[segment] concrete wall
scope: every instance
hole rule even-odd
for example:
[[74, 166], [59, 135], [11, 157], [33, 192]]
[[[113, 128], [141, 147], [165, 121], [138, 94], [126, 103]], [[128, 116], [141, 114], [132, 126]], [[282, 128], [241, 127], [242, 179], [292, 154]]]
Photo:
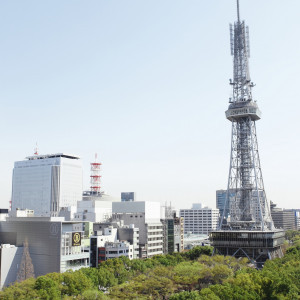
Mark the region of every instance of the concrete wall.
[[51, 272], [60, 272], [60, 255], [61, 247], [60, 243], [61, 239], [61, 222], [26, 221], [27, 218], [17, 218], [21, 220], [0, 222], [0, 239], [1, 243], [16, 245], [18, 247], [23, 246], [23, 243], [27, 238], [29, 247], [29, 251], [34, 268], [35, 276], [44, 275]]
[[[113, 221], [118, 221], [122, 220], [124, 223], [124, 225], [129, 225], [134, 224], [134, 228], [139, 228], [139, 244], [146, 244], [147, 242], [147, 230], [145, 220], [145, 213], [119, 213], [117, 214], [113, 214]], [[123, 203], [128, 204], [134, 202], [124, 202]]]

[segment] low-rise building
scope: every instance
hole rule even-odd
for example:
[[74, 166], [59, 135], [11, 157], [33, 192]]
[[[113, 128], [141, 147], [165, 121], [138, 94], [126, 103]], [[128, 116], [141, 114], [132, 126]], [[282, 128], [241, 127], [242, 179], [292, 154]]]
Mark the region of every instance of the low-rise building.
[[[34, 269], [35, 277], [54, 272], [63, 272], [70, 269], [75, 270], [89, 266], [89, 253], [85, 251], [82, 241], [83, 232], [82, 227], [82, 223], [70, 221], [68, 222], [59, 217], [10, 217], [5, 220], [0, 222], [0, 243], [13, 245], [17, 248], [22, 248], [25, 240], [27, 240], [30, 255]], [[9, 267], [10, 277], [11, 282], [5, 281], [5, 285], [15, 281], [20, 264], [16, 258]], [[2, 270], [1, 277], [6, 271]]]
[[98, 223], [94, 224], [94, 234], [91, 238], [90, 247], [90, 267], [98, 267], [101, 262], [111, 258], [116, 258], [122, 256], [126, 256], [130, 259], [138, 258], [138, 229], [133, 227], [126, 226], [122, 226], [118, 223], [106, 222], [108, 223]]
[[116, 242], [106, 242], [105, 245], [105, 256], [103, 260], [105, 260], [113, 258], [117, 258], [121, 256], [125, 256], [129, 258], [129, 259], [133, 259], [133, 245], [130, 245], [130, 243], [126, 241], [118, 241]]

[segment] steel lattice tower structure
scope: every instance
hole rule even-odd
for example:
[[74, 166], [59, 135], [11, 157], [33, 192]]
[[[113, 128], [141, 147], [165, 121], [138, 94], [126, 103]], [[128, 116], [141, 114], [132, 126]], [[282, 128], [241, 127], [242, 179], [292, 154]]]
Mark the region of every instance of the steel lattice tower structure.
[[90, 163], [91, 167], [91, 171], [90, 180], [91, 185], [90, 188], [93, 195], [100, 195], [101, 193], [101, 177], [100, 173], [101, 169], [101, 163], [97, 161], [97, 152], [95, 155], [95, 161], [92, 163]]
[[[211, 233], [211, 237], [212, 244], [219, 254], [238, 256], [236, 257], [246, 256], [260, 267], [266, 259], [281, 256], [282, 254], [280, 246], [283, 242], [284, 238], [284, 231], [274, 229], [274, 227], [264, 187], [259, 155], [255, 122], [261, 118], [261, 113], [256, 103], [253, 99], [252, 92], [254, 85], [250, 78], [249, 67], [250, 48], [249, 47], [249, 30], [244, 21], [240, 21], [239, 4], [239, 0], [237, 0], [237, 20], [234, 25], [230, 25], [231, 54], [233, 57], [233, 80], [229, 80], [232, 87], [233, 94], [229, 101], [229, 106], [226, 112], [226, 117], [232, 124], [231, 149], [229, 174], [226, 200], [223, 213], [218, 230]], [[230, 216], [227, 220], [225, 217], [225, 207], [229, 201]]]

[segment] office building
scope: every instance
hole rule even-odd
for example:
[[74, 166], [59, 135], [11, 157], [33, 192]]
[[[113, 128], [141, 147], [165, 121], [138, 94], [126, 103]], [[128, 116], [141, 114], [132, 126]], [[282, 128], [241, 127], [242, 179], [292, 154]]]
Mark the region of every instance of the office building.
[[296, 230], [300, 230], [300, 209], [295, 209], [293, 210], [295, 214], [295, 224]]
[[61, 209], [65, 207], [77, 206], [77, 201], [82, 200], [82, 166], [79, 157], [72, 155], [61, 153], [56, 154], [28, 156], [26, 160], [15, 162], [13, 171], [12, 190], [12, 211], [18, 209], [33, 209], [36, 216], [58, 216]]
[[6, 264], [1, 265], [1, 281], [5, 287], [15, 281], [20, 265], [20, 260], [22, 256], [22, 251], [23, 243], [27, 240], [31, 259], [34, 268], [34, 272], [36, 277], [53, 272], [64, 272], [68, 270], [77, 270], [83, 267], [89, 267], [89, 253], [85, 251], [82, 241], [84, 233], [82, 229], [82, 223], [78, 222], [66, 222], [63, 218], [55, 217], [10, 217], [5, 221], [0, 221], [0, 240], [2, 244], [10, 244], [1, 253], [1, 261], [10, 261], [10, 265]]
[[287, 230], [297, 230], [297, 215], [294, 209], [284, 209], [275, 207], [277, 206], [277, 205], [271, 202], [271, 214], [274, 224], [275, 228]]
[[119, 241], [115, 242], [106, 242], [104, 247], [101, 249], [100, 247], [100, 251], [99, 254], [101, 254], [101, 250], [105, 250], [105, 255], [99, 255], [99, 261], [104, 261], [108, 259], [117, 258], [123, 256], [128, 257], [131, 261], [133, 258], [133, 245], [126, 241]]
[[155, 255], [159, 254], [163, 254], [163, 226], [160, 220], [160, 202], [129, 201], [131, 202], [125, 202], [113, 202], [113, 209], [112, 220], [114, 221], [121, 222], [125, 225], [129, 225], [133, 224], [135, 228], [139, 228], [139, 258], [149, 258]]
[[122, 256], [126, 256], [130, 259], [138, 258], [139, 252], [138, 246], [139, 234], [138, 229], [133, 226], [124, 226], [117, 222], [108, 222], [104, 223], [94, 223], [94, 235], [90, 239], [90, 267], [98, 267], [100, 263], [108, 259], [115, 258]]
[[170, 203], [170, 207], [166, 204], [163, 208], [164, 208], [164, 218], [160, 219], [163, 225], [163, 253], [166, 254], [176, 252], [180, 252], [184, 250], [184, 225], [183, 218], [179, 217], [176, 216], [176, 210], [173, 209]]
[[206, 234], [206, 235], [212, 231], [217, 229], [219, 217], [219, 210], [206, 207], [202, 208], [199, 204], [193, 204], [192, 209], [180, 209], [180, 217], [182, 217], [184, 221], [184, 234], [190, 233], [195, 234]]
[[116, 233], [115, 240], [124, 241], [128, 241], [132, 246], [133, 244], [133, 258], [135, 259], [139, 258], [139, 229], [134, 226], [134, 224], [126, 225], [125, 226], [123, 221], [118, 222], [109, 220], [111, 221], [109, 221], [100, 223], [94, 223], [93, 226], [94, 234], [97, 235], [103, 235], [105, 229], [106, 230], [112, 228], [116, 229]]
[[182, 252], [184, 249], [184, 225], [183, 218], [174, 216], [173, 218], [163, 219], [161, 221], [163, 225], [163, 253], [166, 254], [176, 252]]

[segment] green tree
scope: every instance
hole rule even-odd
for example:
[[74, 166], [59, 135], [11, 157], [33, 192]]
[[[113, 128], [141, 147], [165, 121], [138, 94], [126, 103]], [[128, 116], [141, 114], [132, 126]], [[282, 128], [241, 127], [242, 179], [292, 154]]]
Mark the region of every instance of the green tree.
[[77, 298], [79, 300], [108, 300], [111, 299], [107, 296], [103, 294], [104, 293], [97, 290], [87, 290], [83, 292], [81, 296], [80, 294]]
[[66, 271], [68, 272], [63, 273], [63, 283], [62, 294], [71, 296], [74, 295], [78, 295], [85, 291], [85, 290], [92, 289], [93, 285], [93, 282], [81, 272], [79, 271], [74, 271], [76, 272], [70, 271]]
[[21, 282], [22, 283], [16, 282], [15, 284], [8, 287], [3, 290], [0, 294], [0, 299], [7, 300], [13, 300], [17, 299], [19, 300], [36, 299], [38, 298], [38, 294], [34, 288], [35, 280], [34, 278], [30, 278], [28, 279]]
[[185, 253], [185, 257], [191, 260], [195, 260], [201, 256], [202, 255], [206, 255], [210, 256], [212, 255], [213, 247], [207, 246], [197, 246], [193, 248], [192, 249]]
[[190, 291], [194, 289], [195, 289], [198, 284], [201, 277], [201, 272], [204, 267], [203, 265], [197, 262], [184, 262], [174, 267], [174, 280], [178, 285], [182, 286], [184, 290], [188, 290]]
[[61, 291], [60, 291], [58, 283], [56, 282], [52, 279], [46, 276], [41, 276], [37, 278], [34, 285], [34, 289], [38, 291], [37, 292], [39, 296], [40, 299], [50, 300], [51, 299], [55, 300], [56, 299], [61, 299]]
[[199, 300], [203, 299], [199, 294], [199, 292], [194, 291], [190, 292], [186, 291], [182, 291], [184, 292], [177, 293], [170, 296], [169, 300]]

